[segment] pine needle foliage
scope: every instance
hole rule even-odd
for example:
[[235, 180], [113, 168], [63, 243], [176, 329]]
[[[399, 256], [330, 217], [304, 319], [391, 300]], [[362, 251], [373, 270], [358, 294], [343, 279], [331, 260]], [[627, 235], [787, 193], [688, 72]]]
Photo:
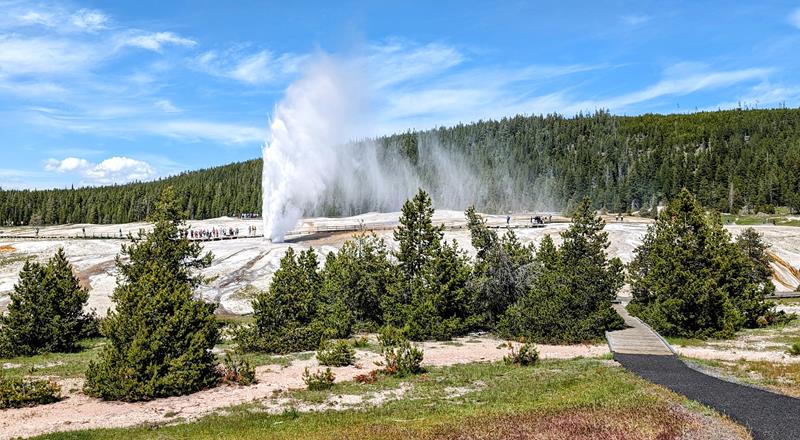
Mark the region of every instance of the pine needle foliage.
[[186, 239], [185, 213], [179, 207], [172, 189], [168, 186], [162, 193], [150, 218], [154, 228], [149, 232], [141, 231], [131, 244], [124, 245], [116, 262], [121, 276], [112, 297], [116, 310], [110, 311], [102, 327], [102, 334], [109, 340], [97, 362], [91, 363], [87, 372], [84, 390], [87, 394], [109, 400], [135, 401], [186, 394], [217, 385], [220, 379], [215, 356], [211, 351], [219, 339], [219, 328], [213, 314], [215, 306], [195, 298], [194, 289], [204, 281], [197, 271], [210, 265], [213, 257], [210, 252], [203, 254], [202, 246]]

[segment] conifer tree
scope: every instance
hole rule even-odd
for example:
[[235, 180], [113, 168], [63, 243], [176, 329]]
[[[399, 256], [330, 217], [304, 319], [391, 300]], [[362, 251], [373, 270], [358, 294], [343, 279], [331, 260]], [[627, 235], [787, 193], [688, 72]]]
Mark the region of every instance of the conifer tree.
[[0, 350], [6, 355], [30, 355], [47, 352], [67, 352], [75, 350], [77, 344], [93, 317], [83, 312], [89, 296], [87, 290], [81, 287], [78, 279], [62, 248], [59, 248], [54, 256], [44, 265], [31, 261], [26, 261], [20, 274], [20, 280], [14, 287], [7, 315], [0, 317]]
[[334, 301], [341, 300], [352, 313], [355, 321], [366, 327], [376, 328], [383, 325], [383, 311], [382, 302], [387, 294], [389, 284], [395, 279], [395, 269], [388, 260], [388, 250], [384, 241], [373, 233], [356, 236], [353, 240], [346, 241], [336, 253], [331, 252], [326, 259], [323, 271], [323, 286], [324, 296]]
[[533, 247], [521, 245], [513, 230], [508, 230], [500, 239], [494, 231], [488, 228], [484, 219], [476, 213], [474, 207], [469, 207], [465, 212], [473, 246], [477, 252], [471, 284], [477, 295], [477, 312], [483, 314], [484, 324], [489, 328], [493, 328], [507, 309], [511, 305], [526, 291], [529, 284], [529, 266], [533, 260]]
[[213, 256], [209, 253], [203, 254], [200, 244], [185, 239], [185, 212], [178, 206], [173, 189], [169, 186], [163, 191], [150, 219], [154, 228], [149, 232], [141, 231], [132, 244], [122, 246], [121, 255], [117, 257], [117, 266], [120, 272], [120, 281], [112, 296], [116, 309], [109, 312], [101, 331], [108, 341], [98, 361], [91, 363], [87, 372], [84, 390], [87, 394], [109, 400], [136, 401], [191, 393], [218, 384], [219, 378], [215, 356], [211, 351], [219, 339], [219, 330], [213, 313], [216, 306], [194, 298], [194, 290], [204, 279], [197, 271], [210, 265]]
[[618, 258], [608, 259], [606, 251], [609, 245], [607, 233], [603, 232], [604, 222], [591, 208], [591, 200], [585, 198], [576, 206], [571, 226], [561, 234], [564, 243], [558, 249], [548, 235], [544, 237], [534, 258], [530, 287], [504, 315], [500, 324], [500, 332], [510, 337], [524, 336], [529, 340], [550, 343], [576, 343], [600, 337], [607, 330], [620, 327], [623, 321], [612, 308], [611, 304], [623, 282], [622, 265]]
[[[634, 258], [629, 266], [633, 299], [628, 307], [631, 313], [641, 318], [665, 335], [688, 337], [729, 337], [742, 326], [753, 326], [770, 306], [763, 300], [770, 287], [755, 271], [755, 265], [731, 239], [730, 234], [723, 228], [718, 215], [707, 215], [689, 191], [685, 189], [661, 213], [655, 225], [651, 226], [642, 244], [636, 249]], [[747, 250], [748, 254], [756, 255], [755, 248]]]
[[395, 255], [406, 280], [416, 282], [422, 275], [422, 269], [425, 264], [432, 259], [439, 249], [443, 235], [443, 225], [434, 226], [432, 219], [434, 210], [430, 196], [421, 188], [414, 197], [404, 203], [399, 221], [400, 225], [394, 230], [394, 239], [399, 243], [399, 248]]
[[772, 277], [772, 270], [770, 264], [770, 258], [767, 252], [770, 245], [763, 240], [763, 236], [757, 232], [754, 228], [750, 227], [737, 236], [736, 243], [740, 250], [748, 259], [751, 263], [751, 277], [754, 282], [762, 284], [766, 290], [767, 295], [774, 293], [774, 286], [771, 281]]
[[400, 224], [393, 234], [399, 248], [395, 253], [398, 263], [399, 277], [390, 285], [389, 293], [383, 302], [386, 322], [401, 329], [412, 340], [436, 339], [447, 339], [464, 332], [474, 324], [468, 319], [474, 303], [467, 288], [470, 267], [466, 257], [456, 244], [443, 243], [443, 225], [434, 226], [432, 219], [434, 211], [431, 199], [421, 188], [414, 197], [404, 203], [400, 219]]
[[280, 268], [275, 272], [268, 291], [261, 292], [253, 302], [255, 323], [251, 329], [243, 331], [238, 338], [242, 349], [284, 354], [290, 352], [316, 349], [324, 339], [348, 337], [352, 327], [350, 314], [342, 302], [334, 298], [330, 301], [322, 294], [323, 278], [319, 272], [317, 256], [313, 249], [308, 249], [298, 254], [290, 247], [280, 262]]
[[410, 340], [424, 340], [428, 339], [447, 340], [454, 336], [464, 334], [477, 324], [473, 318], [474, 300], [468, 287], [471, 269], [466, 255], [458, 246], [454, 240], [452, 243], [445, 242], [440, 245], [437, 254], [423, 266], [424, 282], [414, 285], [409, 303], [406, 308], [406, 321], [402, 329]]

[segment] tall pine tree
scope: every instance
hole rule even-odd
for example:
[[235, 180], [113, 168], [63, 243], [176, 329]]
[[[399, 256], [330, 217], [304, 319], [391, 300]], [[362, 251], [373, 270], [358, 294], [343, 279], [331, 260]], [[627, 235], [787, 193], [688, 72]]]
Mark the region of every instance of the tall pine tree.
[[134, 401], [185, 394], [216, 385], [219, 380], [215, 357], [211, 351], [219, 339], [219, 329], [213, 314], [216, 306], [194, 298], [194, 289], [204, 280], [196, 271], [210, 265], [212, 258], [210, 253], [202, 254], [201, 246], [185, 239], [185, 213], [179, 208], [172, 188], [168, 187], [163, 191], [150, 220], [155, 224], [151, 232], [141, 232], [132, 244], [123, 246], [121, 255], [117, 257], [117, 265], [122, 277], [112, 297], [117, 309], [110, 311], [101, 331], [109, 340], [97, 363], [91, 363], [87, 372], [84, 390], [87, 394], [110, 400]]
[[633, 298], [628, 309], [665, 335], [688, 337], [729, 337], [742, 326], [753, 326], [769, 307], [764, 298], [772, 286], [765, 282], [751, 258], [758, 253], [754, 247], [742, 243], [741, 248], [732, 241], [729, 233], [723, 228], [718, 215], [707, 215], [699, 203], [688, 190], [684, 189], [659, 216], [658, 220], [649, 230], [629, 266]]
[[607, 235], [603, 230], [605, 223], [591, 208], [591, 201], [585, 197], [576, 207], [571, 226], [561, 234], [564, 243], [558, 249], [549, 236], [545, 236], [535, 256], [530, 287], [507, 312], [500, 324], [501, 332], [510, 337], [522, 336], [534, 341], [549, 343], [577, 343], [601, 337], [606, 330], [617, 328], [622, 325], [622, 320], [610, 306], [623, 282], [622, 264], [618, 258], [609, 259], [606, 253], [609, 243]]

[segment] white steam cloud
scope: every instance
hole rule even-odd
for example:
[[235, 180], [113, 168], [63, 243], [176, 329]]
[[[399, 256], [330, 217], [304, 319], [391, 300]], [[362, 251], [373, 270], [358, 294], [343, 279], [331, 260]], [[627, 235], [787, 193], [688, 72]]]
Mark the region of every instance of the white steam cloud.
[[271, 139], [263, 150], [264, 161], [262, 182], [265, 237], [275, 241], [282, 241], [284, 236], [301, 217], [308, 206], [313, 206], [319, 199], [321, 194], [331, 185], [337, 174], [336, 166], [337, 154], [335, 146], [345, 143], [350, 136], [354, 120], [360, 113], [359, 86], [353, 73], [358, 71], [354, 65], [338, 62], [327, 56], [322, 56], [310, 65], [307, 75], [288, 88], [285, 98], [275, 108], [271, 125]]
[[305, 75], [287, 89], [285, 97], [274, 109], [271, 124], [271, 137], [263, 149], [263, 213], [265, 237], [279, 243], [304, 215], [352, 215], [372, 211], [395, 211], [421, 187], [430, 193], [437, 208], [463, 209], [472, 204], [485, 208], [528, 209], [547, 205], [546, 184], [535, 188], [517, 188], [509, 171], [507, 157], [495, 157], [491, 166], [476, 167], [483, 162], [467, 155], [470, 151], [441, 143], [435, 131], [380, 140], [351, 141], [369, 121], [368, 103], [367, 66], [361, 61], [345, 61], [322, 55], [309, 64]]

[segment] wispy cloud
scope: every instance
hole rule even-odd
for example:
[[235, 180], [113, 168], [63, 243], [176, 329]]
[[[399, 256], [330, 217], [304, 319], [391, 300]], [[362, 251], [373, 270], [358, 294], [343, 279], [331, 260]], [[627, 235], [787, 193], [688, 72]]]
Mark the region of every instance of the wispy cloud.
[[233, 145], [242, 144], [251, 146], [262, 144], [266, 139], [267, 134], [266, 125], [262, 128], [240, 124], [195, 120], [172, 120], [174, 121], [144, 122], [140, 128], [150, 133], [193, 142], [205, 140], [218, 142], [224, 144]]
[[247, 53], [243, 49], [235, 47], [224, 51], [213, 50], [205, 52], [194, 59], [196, 66], [205, 73], [215, 76], [233, 79], [240, 82], [252, 85], [259, 85], [276, 82], [278, 80], [285, 80], [291, 75], [297, 73], [299, 67], [303, 61], [307, 59], [307, 56], [288, 53], [282, 54], [277, 56], [268, 50], [262, 50], [252, 53]]
[[72, 25], [79, 29], [91, 32], [102, 30], [107, 28], [107, 23], [110, 18], [100, 11], [86, 9], [82, 9], [71, 15], [70, 21]]
[[162, 99], [154, 102], [154, 107], [166, 113], [178, 113], [182, 110], [177, 107], [170, 101], [166, 99]]
[[410, 85], [402, 83], [383, 89], [380, 94], [384, 100], [375, 126], [384, 131], [400, 131], [410, 128], [429, 128], [439, 125], [519, 114], [536, 114], [559, 113], [568, 115], [601, 109], [621, 112], [665, 98], [685, 96], [697, 92], [724, 88], [743, 83], [764, 81], [773, 70], [766, 68], [753, 68], [722, 70], [713, 70], [703, 64], [691, 63], [677, 63], [666, 68], [660, 80], [636, 90], [620, 94], [587, 100], [572, 84], [560, 89], [543, 88], [543, 93], [535, 93], [539, 85], [559, 78], [612, 67], [608, 66], [530, 66], [514, 69], [492, 69], [478, 68], [462, 69], [454, 72], [446, 71], [435, 80]]
[[129, 139], [144, 135], [165, 137], [188, 142], [206, 141], [231, 146], [256, 146], [263, 143], [267, 136], [266, 123], [262, 127], [240, 123], [225, 122], [186, 118], [165, 118], [164, 114], [153, 115], [150, 107], [111, 106], [91, 109], [81, 112], [72, 111], [66, 112], [50, 108], [29, 108], [29, 122], [42, 126], [54, 128], [59, 130]]
[[793, 26], [799, 29], [800, 29], [800, 7], [798, 7], [791, 12], [788, 18], [789, 23]]
[[419, 46], [395, 40], [382, 44], [376, 44], [369, 46], [366, 62], [368, 64], [374, 87], [381, 88], [411, 80], [420, 80], [445, 71], [462, 63], [466, 57], [455, 48], [444, 44], [432, 43]]
[[32, 37], [26, 38], [13, 35], [0, 35], [0, 74], [11, 75], [61, 74], [85, 71], [102, 57], [94, 47], [88, 44], [59, 38], [39, 37]]
[[122, 38], [122, 44], [130, 46], [137, 47], [158, 52], [166, 45], [174, 45], [188, 47], [196, 46], [196, 41], [179, 36], [171, 32], [161, 32], [143, 33], [136, 31], [132, 35]]
[[12, 2], [3, 4], [4, 12], [4, 18], [0, 18], [0, 29], [6, 28], [45, 27], [59, 33], [87, 32], [91, 33], [109, 28], [110, 18], [102, 11], [84, 8], [79, 10], [71, 11], [59, 5], [35, 4], [24, 2]]
[[625, 24], [629, 26], [639, 26], [644, 24], [652, 20], [651, 16], [643, 14], [628, 14], [620, 17], [620, 20]]
[[694, 92], [725, 87], [747, 81], [764, 79], [771, 70], [763, 68], [749, 68], [745, 69], [722, 71], [710, 71], [672, 76], [663, 79], [656, 83], [641, 90], [599, 101], [597, 104], [613, 110], [620, 110], [632, 105], [655, 99], [664, 96], [683, 96]]

